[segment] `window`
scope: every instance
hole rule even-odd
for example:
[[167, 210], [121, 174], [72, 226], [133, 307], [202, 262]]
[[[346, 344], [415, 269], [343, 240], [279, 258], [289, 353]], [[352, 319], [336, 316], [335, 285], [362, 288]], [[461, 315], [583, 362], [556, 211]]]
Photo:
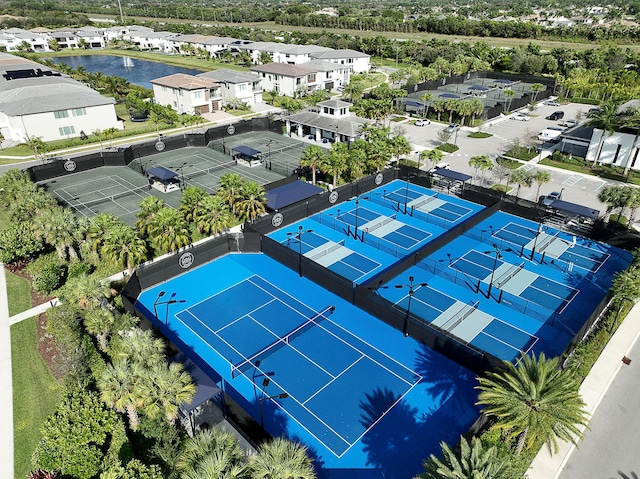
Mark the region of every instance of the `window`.
[[54, 111], [54, 116], [56, 119], [60, 119], [69, 117], [69, 114], [67, 110], [62, 110], [58, 111]]
[[82, 107], [83, 108], [77, 108], [72, 110], [72, 113], [74, 117], [83, 116], [87, 115], [86, 108]]
[[191, 92], [193, 93], [193, 98], [196, 99], [201, 99], [204, 97], [204, 93], [202, 90], [198, 90], [198, 91]]
[[239, 85], [238, 86], [238, 91], [246, 91], [247, 87], [247, 85], [245, 84], [241, 84]]
[[68, 136], [74, 134], [75, 134], [75, 130], [74, 126], [66, 126], [64, 127], [60, 127], [59, 130], [60, 136]]

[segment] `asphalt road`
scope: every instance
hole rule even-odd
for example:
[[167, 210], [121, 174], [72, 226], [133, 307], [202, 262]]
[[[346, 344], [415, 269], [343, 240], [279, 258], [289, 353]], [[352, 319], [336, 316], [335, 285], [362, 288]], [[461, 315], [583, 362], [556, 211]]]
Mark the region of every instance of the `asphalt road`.
[[[450, 164], [451, 169], [472, 175], [476, 172], [468, 164], [471, 157], [477, 155], [488, 155], [494, 157], [509, 149], [513, 141], [517, 139], [523, 145], [526, 137], [535, 135], [549, 126], [557, 126], [559, 121], [546, 120], [546, 116], [557, 110], [565, 112], [564, 120], [575, 119], [580, 113], [584, 120], [590, 105], [570, 104], [559, 107], [539, 104], [536, 110], [532, 112], [530, 121], [519, 121], [511, 120], [507, 117], [491, 120], [481, 130], [494, 135], [485, 139], [467, 138], [470, 128], [464, 128], [458, 132], [457, 138], [453, 135], [449, 142], [454, 143], [460, 148], [457, 152], [445, 156], [443, 160]], [[600, 190], [607, 185], [615, 183], [598, 178], [531, 164], [524, 167], [531, 169], [544, 168], [551, 173], [552, 180], [540, 187], [540, 195], [545, 195], [553, 191], [562, 191], [562, 199], [600, 210], [602, 214], [607, 208], [597, 197]], [[400, 125], [406, 130], [406, 136], [418, 151], [425, 148], [431, 149], [439, 145], [438, 132], [447, 125], [434, 122], [421, 127], [405, 124]], [[535, 201], [538, 187], [535, 182], [531, 188], [521, 188], [519, 197]], [[498, 182], [487, 171], [485, 187]], [[478, 184], [480, 178], [475, 178]]]
[[640, 387], [640, 342], [636, 341], [628, 356], [631, 360], [630, 365], [623, 365], [607, 391], [606, 395], [592, 417], [589, 428], [583, 440], [573, 452], [559, 476], [559, 479], [637, 479], [640, 475], [640, 415], [637, 410]]

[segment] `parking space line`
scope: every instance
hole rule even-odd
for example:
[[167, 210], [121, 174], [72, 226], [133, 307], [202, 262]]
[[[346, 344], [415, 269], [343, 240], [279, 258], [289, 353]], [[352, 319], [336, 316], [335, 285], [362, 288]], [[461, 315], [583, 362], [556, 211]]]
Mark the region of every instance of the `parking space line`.
[[583, 179], [581, 176], [577, 175], [572, 175], [567, 178], [567, 179], [563, 181], [563, 185], [564, 184], [568, 186], [574, 186], [578, 183]]

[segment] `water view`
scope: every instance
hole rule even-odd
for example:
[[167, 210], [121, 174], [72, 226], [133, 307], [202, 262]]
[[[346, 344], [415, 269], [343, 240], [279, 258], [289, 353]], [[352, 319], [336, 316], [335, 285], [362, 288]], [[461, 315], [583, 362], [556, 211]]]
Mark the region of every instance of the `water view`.
[[152, 90], [151, 80], [177, 73], [183, 73], [195, 75], [203, 72], [198, 70], [128, 57], [124, 57], [112, 55], [83, 55], [79, 56], [57, 57], [51, 59], [58, 64], [64, 63], [73, 68], [81, 66], [91, 73], [100, 72], [106, 75], [118, 76], [126, 79], [129, 83], [147, 88]]

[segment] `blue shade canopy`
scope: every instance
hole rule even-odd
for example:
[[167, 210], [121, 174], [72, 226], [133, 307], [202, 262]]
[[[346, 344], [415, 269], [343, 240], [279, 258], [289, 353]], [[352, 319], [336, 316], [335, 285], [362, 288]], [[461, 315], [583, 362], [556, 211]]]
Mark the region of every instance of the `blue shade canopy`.
[[513, 81], [504, 79], [498, 79], [494, 80], [494, 83], [499, 84], [509, 84], [513, 83]]
[[478, 85], [474, 85], [469, 87], [469, 90], [486, 91], [490, 90], [489, 89], [488, 87]]
[[414, 101], [405, 101], [405, 105], [410, 106], [418, 107], [422, 107], [423, 105], [422, 103]]
[[562, 200], [555, 200], [548, 205], [552, 208], [570, 213], [579, 215], [588, 218], [592, 219], [596, 219], [599, 215], [600, 211], [598, 210]]
[[273, 189], [266, 192], [267, 202], [267, 208], [273, 210], [277, 210], [311, 197], [324, 191], [323, 189], [303, 181], [293, 181], [293, 182]]
[[260, 151], [247, 146], [238, 146], [234, 148], [233, 147], [232, 151], [247, 157], [255, 157], [259, 156], [262, 152]]
[[445, 93], [438, 96], [441, 98], [460, 98], [460, 96], [456, 94], [450, 93]]
[[149, 176], [153, 176], [157, 178], [162, 181], [166, 181], [178, 177], [178, 173], [175, 172], [165, 167], [159, 166], [160, 167], [155, 167], [149, 170], [148, 173]]
[[435, 174], [439, 176], [458, 181], [465, 182], [472, 178], [472, 176], [459, 172], [447, 169], [439, 168]]

